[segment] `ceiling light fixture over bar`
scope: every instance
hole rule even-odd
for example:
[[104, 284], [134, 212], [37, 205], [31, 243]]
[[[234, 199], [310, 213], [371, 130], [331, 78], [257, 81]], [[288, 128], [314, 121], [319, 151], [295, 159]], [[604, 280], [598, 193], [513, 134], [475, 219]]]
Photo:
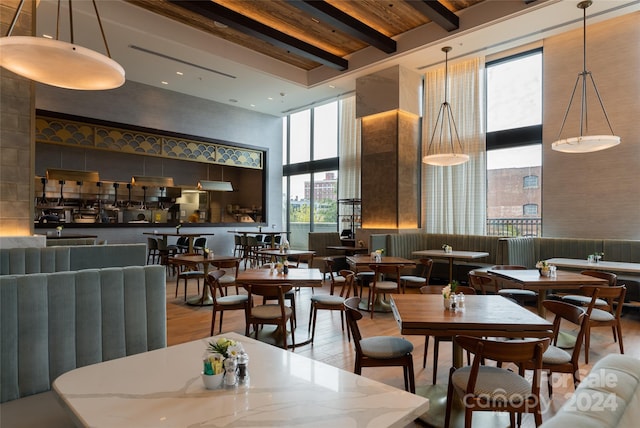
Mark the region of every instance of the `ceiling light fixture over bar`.
[[438, 166], [450, 166], [462, 164], [469, 160], [469, 155], [463, 153], [462, 146], [454, 120], [451, 107], [447, 100], [448, 96], [448, 53], [453, 49], [447, 46], [441, 49], [445, 54], [445, 94], [444, 101], [441, 105], [439, 111], [427, 151], [427, 155], [423, 157], [423, 163]]
[[[577, 77], [566, 112], [564, 116], [557, 140], [552, 143], [552, 150], [568, 153], [588, 153], [603, 150], [620, 144], [620, 136], [615, 136], [600, 95], [591, 72], [587, 71], [586, 62], [586, 9], [592, 4], [592, 0], [587, 0], [579, 2], [577, 7], [583, 10], [583, 70]], [[588, 122], [588, 115], [587, 94], [588, 80], [590, 81], [601, 108], [610, 131], [612, 135], [584, 135], [584, 133], [589, 131]], [[581, 81], [580, 128], [580, 136], [561, 139], [562, 132], [564, 128], [577, 88]]]
[[197, 186], [198, 190], [215, 191], [219, 191], [228, 192], [233, 191], [232, 183], [227, 181], [214, 181], [200, 180]]
[[30, 36], [10, 36], [13, 30], [23, 6], [25, 0], [21, 0], [5, 37], [0, 38], [0, 66], [26, 78], [49, 85], [68, 89], [83, 90], [102, 90], [120, 87], [125, 81], [125, 71], [117, 62], [111, 59], [109, 50], [95, 0], [92, 0], [104, 44], [107, 52], [107, 56], [74, 43], [72, 4], [69, 0], [70, 43], [58, 40], [60, 17], [60, 0], [58, 0], [58, 9], [56, 39], [52, 39]]

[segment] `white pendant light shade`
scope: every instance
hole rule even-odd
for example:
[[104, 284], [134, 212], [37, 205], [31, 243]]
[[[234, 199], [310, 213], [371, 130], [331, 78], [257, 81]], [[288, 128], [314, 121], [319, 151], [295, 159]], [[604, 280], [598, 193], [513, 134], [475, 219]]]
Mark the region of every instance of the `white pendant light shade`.
[[[587, 71], [586, 62], [586, 9], [592, 4], [592, 0], [587, 0], [579, 2], [577, 7], [583, 10], [583, 70], [578, 76], [575, 83], [566, 112], [564, 116], [557, 140], [552, 143], [552, 150], [567, 153], [587, 153], [594, 152], [610, 148], [620, 144], [621, 140], [619, 136], [613, 135], [613, 130], [591, 72]], [[598, 101], [604, 118], [611, 134], [609, 135], [583, 135], [583, 132], [588, 131], [588, 118], [590, 114], [587, 102], [588, 97], [587, 88], [592, 88], [593, 93]], [[579, 95], [580, 101], [579, 136], [566, 138], [561, 138], [572, 104], [578, 88], [580, 88]]]
[[428, 155], [423, 157], [423, 163], [438, 166], [452, 166], [461, 164], [466, 162], [470, 159], [469, 155], [460, 153], [446, 153], [442, 154], [438, 154]]
[[591, 135], [589, 136], [585, 136], [575, 137], [558, 140], [552, 143], [552, 150], [568, 153], [588, 153], [607, 149], [620, 144], [620, 137], [613, 135]]
[[116, 88], [124, 84], [125, 80], [125, 71], [118, 63], [110, 58], [95, 51], [59, 40], [25, 36], [0, 37], [0, 66], [26, 78], [57, 87], [80, 90], [100, 90]]
[[466, 162], [470, 159], [469, 155], [464, 154], [455, 123], [451, 107], [447, 100], [448, 92], [448, 53], [453, 48], [449, 47], [443, 47], [441, 51], [445, 52], [445, 100], [441, 105], [434, 125], [432, 135], [427, 150], [427, 154], [423, 157], [422, 162], [426, 164], [437, 166], [452, 166], [462, 164]]

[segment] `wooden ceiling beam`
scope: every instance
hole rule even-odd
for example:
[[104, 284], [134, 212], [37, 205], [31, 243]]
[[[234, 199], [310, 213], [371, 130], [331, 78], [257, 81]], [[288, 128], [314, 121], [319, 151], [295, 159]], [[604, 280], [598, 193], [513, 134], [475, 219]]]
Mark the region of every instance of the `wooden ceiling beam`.
[[448, 9], [437, 0], [407, 0], [415, 9], [422, 13], [434, 22], [443, 28], [447, 31], [453, 31], [459, 29], [459, 17]]
[[340, 31], [350, 35], [371, 45], [386, 53], [392, 53], [396, 52], [396, 41], [389, 37], [381, 33], [335, 7], [325, 1], [313, 0], [285, 0], [291, 5], [334, 27]]
[[348, 69], [348, 60], [309, 44], [245, 16], [211, 1], [183, 0], [167, 0], [171, 3], [207, 18], [224, 24], [236, 30], [240, 31], [305, 58], [309, 59], [341, 71]]

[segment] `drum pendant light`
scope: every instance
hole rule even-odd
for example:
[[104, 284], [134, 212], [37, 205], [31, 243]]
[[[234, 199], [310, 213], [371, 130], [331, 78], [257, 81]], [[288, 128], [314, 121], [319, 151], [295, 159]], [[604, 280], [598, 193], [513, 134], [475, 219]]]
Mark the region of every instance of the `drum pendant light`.
[[58, 0], [58, 8], [56, 38], [52, 39], [32, 36], [10, 36], [13, 30], [23, 6], [25, 0], [21, 0], [5, 37], [0, 37], [0, 66], [26, 78], [49, 85], [68, 89], [83, 90], [102, 90], [120, 87], [125, 81], [125, 71], [117, 62], [111, 59], [109, 50], [95, 0], [92, 1], [99, 27], [106, 50], [107, 56], [87, 48], [78, 45], [74, 42], [72, 2], [69, 0], [70, 42], [58, 40], [60, 17], [60, 0]]

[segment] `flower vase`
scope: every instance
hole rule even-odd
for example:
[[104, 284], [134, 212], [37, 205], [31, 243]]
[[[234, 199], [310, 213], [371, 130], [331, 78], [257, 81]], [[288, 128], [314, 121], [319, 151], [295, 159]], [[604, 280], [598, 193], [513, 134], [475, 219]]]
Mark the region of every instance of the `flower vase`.
[[222, 385], [225, 373], [223, 372], [216, 375], [207, 375], [202, 372], [202, 380], [205, 386], [205, 388], [210, 390], [215, 389], [219, 389]]
[[444, 308], [445, 310], [449, 310], [451, 307], [451, 299], [449, 298], [444, 298], [443, 300]]
[[547, 277], [550, 276], [550, 269], [548, 268], [541, 268], [539, 269], [538, 269], [541, 276]]

